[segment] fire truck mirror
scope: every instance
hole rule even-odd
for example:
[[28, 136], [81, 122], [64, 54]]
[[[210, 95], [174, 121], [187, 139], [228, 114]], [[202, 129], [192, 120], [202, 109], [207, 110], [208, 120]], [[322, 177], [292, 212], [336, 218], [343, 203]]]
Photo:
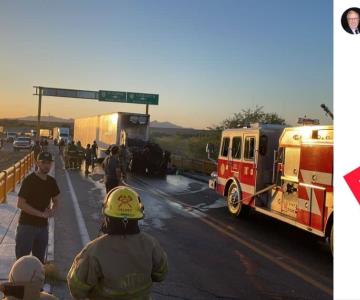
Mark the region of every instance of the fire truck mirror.
[[207, 143], [206, 148], [206, 152], [210, 154], [214, 153], [214, 144], [211, 143]]

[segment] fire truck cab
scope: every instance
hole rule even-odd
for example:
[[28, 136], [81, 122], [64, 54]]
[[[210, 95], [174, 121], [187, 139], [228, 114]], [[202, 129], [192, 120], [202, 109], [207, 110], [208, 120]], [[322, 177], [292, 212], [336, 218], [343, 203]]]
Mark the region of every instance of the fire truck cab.
[[252, 208], [257, 211], [285, 222], [322, 237], [329, 237], [331, 251], [333, 236], [332, 232], [333, 216], [333, 126], [304, 126], [285, 128], [285, 126], [256, 124], [248, 128], [227, 129], [223, 131], [217, 166], [217, 172], [213, 174], [208, 186], [226, 198], [228, 210], [232, 215], [237, 216], [245, 214]]

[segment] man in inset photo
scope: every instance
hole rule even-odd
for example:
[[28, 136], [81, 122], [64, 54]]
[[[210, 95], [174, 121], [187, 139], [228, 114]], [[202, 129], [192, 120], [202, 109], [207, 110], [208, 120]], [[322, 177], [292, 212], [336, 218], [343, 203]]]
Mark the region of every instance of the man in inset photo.
[[349, 33], [352, 34], [358, 34], [360, 33], [359, 24], [359, 13], [355, 10], [352, 9], [348, 11], [346, 15], [347, 24], [348, 25], [343, 28]]

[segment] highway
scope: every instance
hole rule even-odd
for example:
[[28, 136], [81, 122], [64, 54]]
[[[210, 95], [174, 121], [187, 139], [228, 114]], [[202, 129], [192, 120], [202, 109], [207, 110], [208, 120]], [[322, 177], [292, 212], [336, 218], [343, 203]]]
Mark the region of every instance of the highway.
[[[293, 227], [253, 212], [245, 219], [237, 219], [230, 216], [227, 212], [224, 201], [204, 183], [178, 175], [169, 175], [164, 178], [130, 177], [126, 183], [137, 190], [145, 207], [145, 218], [140, 223], [141, 229], [155, 236], [167, 252], [169, 261], [169, 273], [164, 283], [154, 283], [152, 295], [154, 299], [289, 299], [332, 299], [333, 281], [333, 263], [327, 245], [316, 237]], [[101, 168], [97, 168], [87, 178], [83, 171], [65, 170], [63, 162], [56, 154], [55, 168], [57, 181], [61, 190], [61, 204], [55, 220], [55, 264], [62, 274], [66, 274], [74, 257], [81, 249], [87, 238], [93, 239], [98, 236], [101, 222], [101, 204], [105, 194]], [[71, 299], [68, 294], [65, 283], [54, 285], [54, 294], [63, 299]], [[80, 232], [73, 202], [78, 202], [86, 230]]]

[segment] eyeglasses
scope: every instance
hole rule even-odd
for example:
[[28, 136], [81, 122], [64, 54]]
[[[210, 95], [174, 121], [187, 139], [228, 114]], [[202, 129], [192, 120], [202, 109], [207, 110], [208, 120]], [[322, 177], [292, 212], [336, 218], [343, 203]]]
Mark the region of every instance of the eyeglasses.
[[358, 18], [347, 18], [347, 20], [354, 21], [356, 21], [360, 19]]

